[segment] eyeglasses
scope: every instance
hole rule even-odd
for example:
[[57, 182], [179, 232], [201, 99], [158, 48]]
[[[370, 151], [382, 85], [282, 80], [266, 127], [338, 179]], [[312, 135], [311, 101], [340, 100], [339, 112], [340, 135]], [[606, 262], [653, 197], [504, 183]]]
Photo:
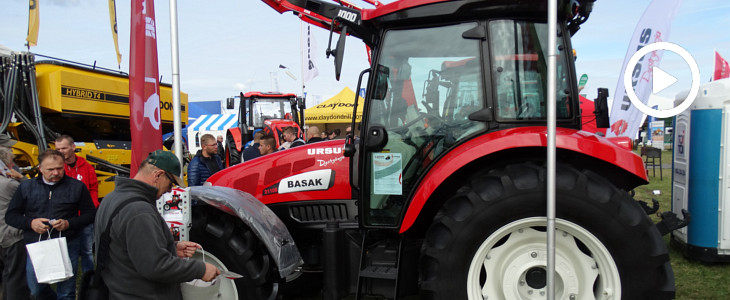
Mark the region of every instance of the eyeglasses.
[[209, 144], [205, 146], [213, 147], [217, 147], [217, 143], [213, 143], [215, 144]]
[[164, 172], [165, 175], [170, 182], [169, 189], [170, 189], [174, 188], [177, 184], [175, 179], [167, 172]]

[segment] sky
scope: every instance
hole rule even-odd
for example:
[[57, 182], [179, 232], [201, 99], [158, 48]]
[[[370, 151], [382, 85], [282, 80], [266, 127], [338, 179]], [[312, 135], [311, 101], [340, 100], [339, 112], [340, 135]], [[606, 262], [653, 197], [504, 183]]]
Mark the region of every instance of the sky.
[[[609, 88], [610, 99], [616, 92], [617, 83], [632, 34], [639, 20], [651, 1], [645, 0], [613, 0], [607, 1], [597, 0], [592, 13], [587, 21], [572, 39], [573, 48], [577, 51], [576, 70], [577, 75], [587, 74], [589, 78], [583, 93], [590, 99], [595, 99], [598, 87]], [[709, 83], [714, 67], [714, 50], [727, 59], [730, 59], [730, 2], [713, 0], [684, 0], [681, 5], [672, 25], [668, 41], [682, 47], [690, 53], [699, 66], [701, 83]], [[677, 94], [690, 88], [691, 78], [688, 66], [678, 55], [665, 50], [659, 67], [679, 80], [657, 95], [664, 98], [674, 99]]]
[[[189, 101], [221, 100], [249, 91], [272, 91], [272, 74], [276, 77], [280, 91], [302, 94], [300, 51], [300, 20], [290, 13], [279, 14], [262, 2], [249, 0], [221, 0], [217, 1], [178, 1], [178, 30], [181, 90], [189, 95]], [[107, 1], [91, 0], [40, 0], [40, 26], [38, 46], [31, 48], [31, 52], [128, 72], [130, 1], [117, 1], [117, 14], [120, 50], [122, 54], [121, 68], [118, 67], [110, 27]], [[619, 75], [632, 33], [650, 0], [597, 0], [589, 19], [573, 37], [572, 43], [577, 52], [576, 68], [578, 76], [587, 74], [589, 79], [582, 93], [591, 99], [595, 98], [597, 87], [607, 87], [611, 98], [615, 92]], [[668, 41], [685, 48], [698, 63], [702, 84], [710, 80], [713, 69], [715, 51], [730, 60], [730, 2], [723, 0], [684, 0], [673, 23]], [[364, 44], [358, 39], [348, 36], [341, 80], [335, 81], [333, 59], [325, 58], [329, 31], [316, 27], [311, 27], [317, 41], [317, 66], [320, 74], [306, 85], [305, 91], [310, 99], [308, 106], [333, 96], [345, 87], [355, 90], [359, 73], [368, 66]], [[27, 30], [28, 0], [3, 0], [0, 11], [0, 44], [15, 50], [24, 50]], [[163, 82], [171, 83], [171, 60], [169, 2], [157, 0], [155, 4], [158, 44], [159, 70]], [[677, 93], [689, 89], [691, 77], [688, 68], [678, 55], [666, 51], [659, 67], [679, 80], [657, 95], [672, 99]], [[285, 65], [298, 80], [291, 79], [279, 65]], [[354, 0], [358, 6], [372, 7], [365, 2]]]

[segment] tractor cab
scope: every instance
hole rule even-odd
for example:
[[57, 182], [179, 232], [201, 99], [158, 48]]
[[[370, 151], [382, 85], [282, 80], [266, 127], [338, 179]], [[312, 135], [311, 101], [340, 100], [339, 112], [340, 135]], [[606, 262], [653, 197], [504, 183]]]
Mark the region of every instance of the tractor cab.
[[[396, 28], [386, 31], [376, 57], [373, 92], [366, 105], [368, 129], [364, 133], [363, 174], [380, 174], [382, 164], [389, 160], [402, 168], [402, 177], [395, 181], [389, 180], [386, 176], [362, 176], [366, 200], [364, 223], [375, 226], [399, 226], [406, 200], [420, 182], [418, 178], [442, 155], [470, 138], [506, 128], [544, 125], [546, 121], [547, 61], [547, 24], [521, 20], [489, 19], [487, 20], [418, 28]], [[558, 44], [559, 53], [557, 78], [561, 86], [558, 90], [558, 123], [560, 127], [580, 128], [578, 105], [572, 69], [572, 54], [566, 51], [567, 35], [562, 35]]]
[[[226, 152], [226, 166], [234, 165], [241, 162], [241, 154], [247, 143], [253, 140], [254, 132], [262, 130], [266, 134], [274, 135], [278, 148], [282, 141], [282, 133], [284, 128], [293, 127], [297, 130], [299, 138], [303, 136], [302, 126], [304, 118], [304, 99], [292, 93], [254, 92], [240, 94], [238, 121], [238, 127], [232, 128], [227, 131], [225, 144]], [[227, 109], [234, 109], [235, 105], [232, 98], [228, 98]]]

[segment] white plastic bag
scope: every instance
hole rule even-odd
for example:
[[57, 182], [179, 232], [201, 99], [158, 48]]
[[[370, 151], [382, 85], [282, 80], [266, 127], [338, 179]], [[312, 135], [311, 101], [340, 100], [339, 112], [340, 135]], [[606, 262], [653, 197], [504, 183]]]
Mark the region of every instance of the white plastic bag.
[[[189, 282], [181, 283], [181, 289], [182, 295], [184, 300], [214, 299], [217, 299], [218, 297], [220, 286], [220, 281], [222, 281], [217, 277], [210, 282], [206, 282], [201, 279], [195, 279]], [[202, 251], [203, 257], [203, 262], [205, 262], [205, 253], [206, 252]]]
[[50, 284], [60, 282], [68, 279], [73, 276], [73, 271], [71, 262], [69, 257], [67, 245], [65, 237], [60, 237], [61, 233], [59, 231], [59, 238], [50, 238], [50, 230], [48, 234], [49, 239], [41, 241], [42, 233], [39, 242], [26, 245], [28, 256], [30, 257], [36, 276], [38, 283]]

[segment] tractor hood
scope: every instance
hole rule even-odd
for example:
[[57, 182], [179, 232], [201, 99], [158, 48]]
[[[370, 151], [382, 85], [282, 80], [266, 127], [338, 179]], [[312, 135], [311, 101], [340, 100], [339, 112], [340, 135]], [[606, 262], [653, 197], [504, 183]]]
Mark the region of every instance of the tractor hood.
[[266, 205], [285, 202], [316, 200], [331, 200], [352, 199], [352, 189], [349, 182], [349, 159], [343, 155], [344, 139], [308, 144], [259, 157], [228, 168], [216, 173], [207, 180], [206, 185], [229, 187], [249, 193]]

